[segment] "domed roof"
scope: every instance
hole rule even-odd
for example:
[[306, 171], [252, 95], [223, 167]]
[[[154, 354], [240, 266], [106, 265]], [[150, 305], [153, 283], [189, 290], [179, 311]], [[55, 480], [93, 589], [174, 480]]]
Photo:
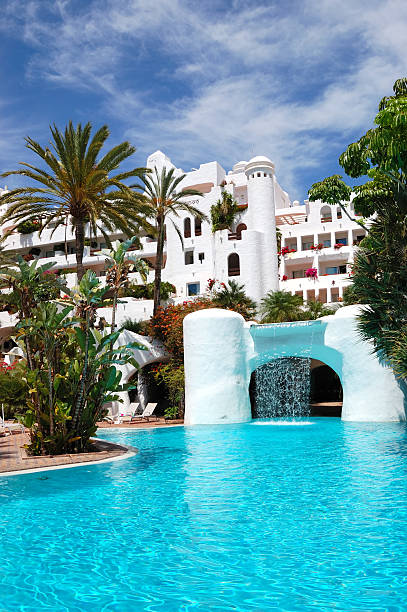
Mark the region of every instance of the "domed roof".
[[274, 172], [274, 164], [268, 157], [264, 156], [255, 156], [247, 162], [245, 169], [245, 173], [247, 174], [251, 172], [257, 168], [266, 168], [270, 169]]
[[237, 172], [243, 170], [245, 170], [244, 169], [248, 162], [246, 161], [240, 161], [234, 165], [233, 168], [233, 172]]
[[268, 157], [259, 155], [260, 156], [256, 156], [250, 159], [248, 163], [250, 164], [255, 163], [264, 163], [264, 162], [273, 164], [272, 159], [271, 161]]

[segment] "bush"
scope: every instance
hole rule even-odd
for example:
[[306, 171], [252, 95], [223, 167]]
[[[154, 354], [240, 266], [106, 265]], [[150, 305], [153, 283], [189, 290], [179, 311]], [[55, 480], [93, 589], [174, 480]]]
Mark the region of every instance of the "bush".
[[39, 230], [41, 226], [40, 222], [37, 220], [26, 220], [22, 222], [17, 226], [17, 228], [18, 232], [22, 234], [30, 234], [34, 232]]
[[[139, 299], [153, 299], [154, 293], [154, 282], [143, 285], [130, 284], [123, 292], [123, 297], [133, 297]], [[171, 294], [175, 294], [176, 290], [175, 286], [171, 283], [167, 282], [162, 282], [160, 292], [161, 300], [167, 300]]]
[[0, 362], [0, 404], [3, 404], [5, 416], [6, 419], [16, 418], [17, 415], [24, 413], [27, 408], [27, 401], [29, 397], [29, 387], [26, 381], [26, 364], [25, 361], [15, 362], [10, 366], [4, 362]]
[[122, 328], [131, 332], [136, 333], [142, 335], [148, 335], [148, 328], [149, 324], [148, 321], [139, 320], [139, 321], [128, 318], [124, 320], [121, 326]]

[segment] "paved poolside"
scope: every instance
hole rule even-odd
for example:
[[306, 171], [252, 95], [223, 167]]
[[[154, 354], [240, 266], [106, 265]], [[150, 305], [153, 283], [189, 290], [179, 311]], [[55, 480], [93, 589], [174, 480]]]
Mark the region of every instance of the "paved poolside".
[[[98, 450], [94, 452], [75, 454], [69, 454], [56, 456], [36, 457], [28, 456], [23, 446], [29, 442], [29, 437], [27, 433], [14, 433], [10, 435], [0, 437], [0, 473], [28, 470], [50, 468], [57, 466], [66, 466], [74, 464], [100, 461], [119, 457], [127, 453], [127, 448], [107, 442], [99, 439], [96, 444]], [[183, 420], [167, 422], [162, 419], [158, 421], [153, 421], [140, 423], [124, 423], [120, 425], [111, 425], [105, 422], [98, 423], [100, 427], [113, 428], [121, 428], [144, 429], [155, 427], [169, 427], [178, 424], [182, 424]]]

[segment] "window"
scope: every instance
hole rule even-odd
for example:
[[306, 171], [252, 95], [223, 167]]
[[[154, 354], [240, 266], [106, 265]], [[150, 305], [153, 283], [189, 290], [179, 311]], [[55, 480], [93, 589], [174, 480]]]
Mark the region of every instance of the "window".
[[323, 246], [326, 247], [330, 247], [331, 245], [331, 240], [329, 239], [323, 241]]
[[326, 274], [328, 275], [341, 274], [345, 274], [346, 272], [346, 264], [344, 265], [337, 266], [331, 267], [327, 267], [326, 270]]
[[237, 253], [233, 253], [229, 255], [228, 260], [228, 276], [239, 276], [240, 274], [240, 261], [239, 256]]
[[204, 254], [203, 252], [198, 254], [198, 258], [201, 264], [203, 262], [204, 258]]
[[347, 245], [347, 238], [337, 238], [336, 241], [337, 244], [341, 244], [345, 246]]
[[257, 174], [257, 177], [261, 177], [261, 173], [259, 171]]
[[332, 220], [332, 212], [330, 206], [323, 206], [320, 211], [320, 214], [321, 222], [331, 222]]
[[238, 225], [236, 229], [236, 238], [237, 240], [241, 240], [241, 232], [245, 230], [247, 230], [247, 226], [243, 223], [242, 223]]
[[195, 236], [201, 236], [202, 232], [202, 223], [201, 219], [195, 218], [194, 224]]
[[190, 218], [186, 218], [184, 221], [184, 237], [187, 238], [191, 237], [191, 222]]
[[267, 175], [268, 174], [264, 173], [264, 177], [267, 177]]
[[189, 265], [194, 263], [194, 254], [193, 250], [190, 250], [185, 252], [185, 265]]
[[303, 242], [302, 245], [302, 250], [310, 250], [311, 248], [312, 245], [313, 247], [313, 242]]
[[196, 282], [192, 283], [188, 283], [187, 286], [187, 295], [190, 296], [194, 296], [199, 295], [200, 291], [200, 284], [199, 282]]
[[342, 210], [339, 206], [337, 209], [337, 219], [342, 219]]
[[305, 274], [306, 273], [302, 270], [292, 271], [292, 278], [295, 279], [300, 278], [304, 278]]

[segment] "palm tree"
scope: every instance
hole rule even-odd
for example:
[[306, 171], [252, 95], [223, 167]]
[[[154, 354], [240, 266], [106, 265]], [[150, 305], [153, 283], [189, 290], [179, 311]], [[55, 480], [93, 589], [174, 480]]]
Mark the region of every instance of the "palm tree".
[[[154, 219], [157, 238], [156, 258], [155, 265], [154, 298], [154, 305], [153, 316], [155, 315], [160, 304], [161, 273], [162, 267], [165, 236], [164, 235], [166, 218], [169, 214], [178, 217], [180, 211], [185, 212], [201, 220], [207, 220], [207, 216], [185, 200], [189, 196], [202, 196], [201, 192], [195, 189], [190, 189], [186, 188], [181, 191], [177, 191], [177, 188], [186, 175], [174, 176], [174, 168], [167, 170], [164, 166], [160, 174], [156, 167], [152, 174], [145, 174], [142, 178], [145, 190], [145, 195], [150, 206], [149, 219]], [[182, 243], [183, 241], [181, 233], [172, 218], [171, 221]]]
[[335, 310], [318, 301], [313, 300], [308, 302], [306, 308], [303, 312], [305, 320], [315, 320], [321, 317], [334, 314]]
[[120, 143], [99, 159], [100, 152], [109, 134], [108, 126], [102, 126], [91, 139], [92, 126], [88, 122], [83, 128], [79, 123], [76, 129], [70, 121], [64, 132], [60, 132], [55, 125], [50, 128], [52, 137], [51, 149], [42, 147], [31, 138], [26, 137], [26, 147], [40, 157], [45, 164], [45, 169], [21, 162], [22, 169], [3, 173], [2, 176], [18, 175], [34, 180], [34, 186], [26, 186], [9, 191], [0, 197], [0, 205], [7, 204], [7, 210], [0, 220], [0, 225], [6, 221], [21, 222], [41, 219], [40, 233], [52, 223], [57, 227], [66, 224], [71, 219], [75, 235], [75, 247], [78, 281], [84, 276], [83, 256], [85, 239], [85, 226], [89, 222], [91, 232], [94, 236], [99, 229], [109, 244], [108, 232], [118, 230], [129, 236], [136, 234], [141, 226], [150, 227], [143, 216], [146, 210], [142, 195], [135, 192], [122, 182], [129, 177], [142, 176], [146, 169], [138, 168], [123, 172], [116, 173], [120, 164], [134, 153], [135, 148], [127, 142]]
[[221, 307], [237, 311], [246, 319], [248, 319], [254, 316], [256, 308], [256, 304], [252, 299], [247, 296], [243, 285], [240, 284], [233, 280], [229, 280], [227, 285], [223, 284], [221, 289], [215, 292], [212, 301], [217, 305]]
[[222, 191], [222, 196], [216, 203], [215, 205], [211, 206], [211, 210], [212, 232], [214, 233], [220, 230], [228, 229], [232, 232], [232, 225], [237, 215], [241, 212], [236, 201], [233, 197], [233, 195], [226, 191]]
[[294, 295], [284, 291], [271, 291], [262, 299], [260, 307], [260, 313], [262, 316], [262, 323], [269, 323], [295, 321], [301, 319], [303, 314], [301, 307], [303, 304], [302, 296]]

